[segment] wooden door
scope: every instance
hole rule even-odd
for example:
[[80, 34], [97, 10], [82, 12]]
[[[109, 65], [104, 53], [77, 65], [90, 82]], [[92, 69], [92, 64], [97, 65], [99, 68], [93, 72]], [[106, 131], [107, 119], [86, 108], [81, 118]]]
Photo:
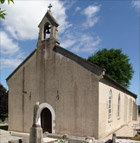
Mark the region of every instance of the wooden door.
[[51, 133], [52, 133], [52, 116], [50, 110], [48, 108], [44, 108], [41, 113], [41, 126], [43, 130], [44, 133], [45, 131]]

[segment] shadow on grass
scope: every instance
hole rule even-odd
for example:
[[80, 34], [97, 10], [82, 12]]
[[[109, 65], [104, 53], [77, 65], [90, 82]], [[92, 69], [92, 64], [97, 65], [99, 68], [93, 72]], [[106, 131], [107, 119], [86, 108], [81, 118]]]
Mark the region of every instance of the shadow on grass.
[[0, 129], [4, 130], [8, 130], [8, 125], [4, 125], [6, 126], [0, 126]]

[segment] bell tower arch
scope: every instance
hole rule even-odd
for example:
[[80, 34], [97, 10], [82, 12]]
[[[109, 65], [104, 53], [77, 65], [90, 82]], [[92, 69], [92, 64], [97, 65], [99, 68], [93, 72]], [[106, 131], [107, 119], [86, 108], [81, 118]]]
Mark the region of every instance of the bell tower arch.
[[44, 29], [44, 39], [50, 38], [51, 29], [51, 25], [47, 22], [46, 24], [45, 22]]
[[57, 41], [58, 43], [58, 35], [57, 37], [58, 30], [57, 28], [59, 25], [55, 18], [52, 16], [50, 9], [49, 9], [43, 18], [38, 27], [39, 27], [39, 37], [38, 39], [39, 41], [47, 39], [53, 39]]

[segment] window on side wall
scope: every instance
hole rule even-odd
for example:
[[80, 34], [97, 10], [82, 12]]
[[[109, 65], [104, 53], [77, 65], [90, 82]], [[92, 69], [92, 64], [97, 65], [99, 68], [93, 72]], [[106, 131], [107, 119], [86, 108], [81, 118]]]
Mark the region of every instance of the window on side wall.
[[120, 93], [118, 96], [118, 107], [117, 116], [120, 117]]
[[109, 121], [112, 120], [112, 91], [110, 90], [109, 94], [109, 98], [108, 111], [108, 119]]

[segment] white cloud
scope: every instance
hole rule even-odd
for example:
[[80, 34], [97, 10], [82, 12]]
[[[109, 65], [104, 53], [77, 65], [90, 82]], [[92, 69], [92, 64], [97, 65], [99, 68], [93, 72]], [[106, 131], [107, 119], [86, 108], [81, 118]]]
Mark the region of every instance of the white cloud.
[[131, 3], [134, 8], [136, 8], [136, 11], [137, 9], [140, 13], [140, 0], [132, 0], [132, 3]]
[[68, 1], [63, 1], [64, 3], [64, 7], [66, 7], [66, 9], [69, 9], [77, 2], [73, 0], [66, 0]]
[[16, 68], [22, 61], [23, 60], [12, 58], [6, 58], [8, 59], [4, 58], [1, 58], [0, 61], [1, 61], [0, 65], [1, 63], [0, 68], [0, 69], [7, 68]]
[[61, 43], [62, 43], [61, 45], [62, 47], [67, 49], [75, 53], [80, 55], [82, 53], [88, 53], [86, 54], [90, 53], [89, 54], [93, 53], [97, 50], [97, 46], [100, 44], [101, 40], [98, 36], [94, 36], [93, 34], [87, 33], [83, 34], [82, 32], [77, 30], [78, 31], [74, 30], [69, 30], [69, 31], [67, 30], [63, 35], [63, 37], [61, 37], [62, 41]]
[[0, 50], [1, 54], [8, 54], [12, 55], [16, 53], [19, 49], [19, 48], [18, 44], [13, 41], [5, 32], [1, 31], [0, 34], [0, 48], [1, 46]]
[[80, 52], [84, 53], [87, 52], [85, 53], [90, 53], [90, 54], [95, 52], [97, 50], [97, 46], [100, 44], [101, 40], [98, 36], [94, 37], [93, 37], [89, 35], [85, 34], [81, 36], [78, 41], [76, 45], [71, 49], [72, 51], [78, 53], [82, 53]]
[[61, 45], [62, 47], [67, 48], [71, 47], [72, 45], [76, 43], [76, 41], [71, 39], [66, 39], [68, 40], [63, 41]]
[[92, 27], [98, 22], [99, 18], [96, 16], [97, 14], [100, 10], [100, 6], [98, 6], [92, 5], [91, 7], [91, 5], [89, 6], [85, 9], [84, 9], [83, 13], [86, 17], [86, 22], [82, 25], [87, 28], [88, 27]]
[[80, 7], [76, 7], [75, 10], [75, 12], [80, 11], [82, 9]]
[[35, 1], [15, 1], [15, 5], [11, 4], [7, 6], [6, 2], [3, 6], [3, 9], [6, 9], [6, 11], [8, 14], [3, 22], [5, 28], [15, 39], [22, 40], [29, 40], [36, 39], [38, 36], [38, 31], [39, 33], [38, 26], [41, 21], [47, 10], [47, 6], [51, 3], [54, 7], [52, 7], [52, 12], [54, 16], [57, 20], [60, 25], [59, 29], [59, 33], [61, 33], [70, 26], [72, 25], [67, 22], [67, 17], [65, 12], [66, 10], [64, 6], [63, 7], [63, 2], [59, 1], [60, 0], [52, 1], [37, 1], [33, 0]]
[[95, 16], [96, 13], [99, 12], [100, 8], [100, 6], [89, 6], [84, 10], [84, 14], [88, 16], [90, 18], [94, 16]]
[[22, 62], [23, 58], [25, 58], [24, 53], [20, 51], [20, 47], [19, 47], [17, 42], [16, 42], [11, 38], [8, 36], [6, 32], [2, 31], [0, 33], [0, 52], [1, 56], [0, 63], [0, 69], [11, 68], [12, 68], [12, 69], [16, 67]]
[[86, 24], [85, 22], [84, 26], [91, 27], [92, 27], [98, 22], [99, 18], [97, 17], [93, 17], [95, 18], [90, 19], [92, 18], [88, 18]]

